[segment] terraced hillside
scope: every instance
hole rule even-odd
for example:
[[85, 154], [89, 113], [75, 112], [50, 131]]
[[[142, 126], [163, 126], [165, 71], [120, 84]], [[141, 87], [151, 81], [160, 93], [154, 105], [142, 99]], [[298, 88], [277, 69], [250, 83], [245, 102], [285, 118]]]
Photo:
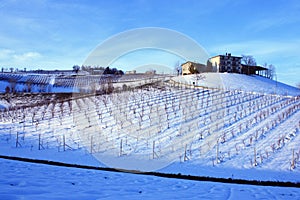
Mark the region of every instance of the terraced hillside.
[[[265, 94], [235, 90], [226, 90], [202, 88], [181, 87], [164, 83], [160, 85], [143, 87], [139, 89], [104, 95], [75, 96], [58, 101], [49, 101], [43, 104], [13, 108], [1, 111], [0, 120], [0, 134], [1, 143], [9, 145], [13, 148], [28, 149], [35, 151], [43, 151], [50, 149], [60, 151], [77, 151], [86, 150], [111, 167], [124, 168], [132, 168], [127, 162], [134, 162], [136, 169], [147, 170], [156, 169], [152, 166], [144, 168], [138, 165], [135, 161], [150, 163], [155, 162], [162, 162], [161, 167], [172, 162], [192, 162], [212, 166], [217, 165], [238, 168], [246, 168], [257, 167], [270, 169], [293, 170], [299, 171], [300, 161], [300, 97]], [[30, 102], [29, 98], [23, 100]]]

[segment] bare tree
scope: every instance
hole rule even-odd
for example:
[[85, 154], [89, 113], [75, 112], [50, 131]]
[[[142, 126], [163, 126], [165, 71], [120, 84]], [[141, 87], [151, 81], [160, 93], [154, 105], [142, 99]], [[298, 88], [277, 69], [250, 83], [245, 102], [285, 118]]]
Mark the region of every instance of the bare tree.
[[194, 73], [193, 81], [194, 79], [193, 85], [196, 85], [194, 84], [198, 85], [196, 83], [198, 83], [198, 81], [201, 81], [206, 79], [206, 76], [202, 74], [198, 73], [196, 73], [195, 75]]
[[25, 84], [26, 84], [27, 88], [27, 92], [31, 93], [32, 89], [32, 82], [29, 80], [27, 80]]
[[207, 79], [206, 78], [206, 76], [202, 74], [196, 74], [196, 80], [198, 81]]
[[276, 70], [274, 65], [270, 64], [269, 65], [266, 63], [264, 63], [263, 66], [264, 68], [268, 69], [267, 72], [267, 78], [273, 79], [276, 75]]
[[249, 55], [242, 55], [242, 59], [241, 60], [243, 64], [251, 66], [256, 66], [257, 65], [256, 61], [253, 56]]
[[267, 69], [267, 75], [266, 73], [267, 77], [267, 78], [274, 79], [276, 76], [276, 69], [274, 65], [273, 64], [269, 64], [265, 63], [264, 62], [263, 67]]
[[182, 72], [182, 68], [179, 61], [177, 61], [174, 67], [174, 71], [177, 75], [178, 77]]
[[270, 64], [268, 67], [268, 74], [270, 79], [274, 79], [275, 76], [276, 78], [276, 69], [274, 65]]
[[11, 79], [9, 80], [10, 86], [10, 90], [13, 94], [14, 93], [16, 92], [16, 88], [17, 82], [15, 79]]
[[77, 74], [79, 72], [80, 68], [80, 66], [76, 65], [73, 66], [73, 71]]
[[10, 93], [10, 87], [8, 85], [5, 89], [5, 93]]

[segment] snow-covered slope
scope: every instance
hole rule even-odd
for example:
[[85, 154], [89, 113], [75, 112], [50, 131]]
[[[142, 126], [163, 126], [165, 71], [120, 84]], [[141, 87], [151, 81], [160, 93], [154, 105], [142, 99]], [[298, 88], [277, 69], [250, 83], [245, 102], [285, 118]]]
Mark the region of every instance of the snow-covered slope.
[[139, 199], [208, 199], [276, 199], [297, 199], [300, 195], [300, 190], [296, 188], [276, 187], [270, 187], [219, 183], [161, 178], [159, 177], [121, 173], [116, 173], [101, 171], [71, 168], [24, 163], [16, 161], [11, 161], [0, 159], [0, 199], [23, 199], [27, 200], [38, 199], [70, 199], [74, 200], [105, 199], [122, 199], [126, 200]]
[[228, 73], [204, 73], [200, 75], [190, 75], [175, 77], [173, 79], [174, 81], [192, 85], [207, 87], [212, 88], [218, 88], [228, 90], [238, 90], [246, 92], [253, 92], [269, 94], [275, 94], [289, 96], [300, 96], [300, 89], [275, 81], [270, 79], [255, 75], [254, 76], [250, 76], [242, 74]]
[[[17, 147], [22, 147], [44, 149], [46, 143], [47, 147], [57, 149], [79, 149], [83, 146], [101, 161], [111, 167], [141, 170], [152, 170], [164, 167], [173, 162], [186, 162], [204, 165], [220, 165], [232, 168], [250, 168], [255, 167], [276, 170], [289, 170], [292, 166], [298, 172], [299, 155], [300, 103], [299, 98], [283, 96], [244, 92], [236, 90], [228, 90], [196, 88], [187, 88], [164, 86], [163, 90], [154, 88], [105, 95], [84, 97], [60, 102], [53, 102], [4, 112], [0, 116], [3, 140], [15, 144], [21, 135], [26, 139], [17, 142]], [[291, 164], [293, 155], [297, 162]], [[9, 129], [11, 134], [6, 134]]]
[[[63, 99], [59, 101], [48, 101], [30, 106], [18, 107], [13, 107], [8, 111], [0, 112], [0, 154], [72, 163], [140, 170], [159, 170], [165, 172], [228, 178], [300, 182], [300, 100], [296, 89], [280, 84], [276, 88], [285, 95], [273, 95], [272, 81], [258, 77], [248, 77], [232, 74], [206, 74], [205, 79], [199, 80], [197, 84], [207, 87], [185, 87], [173, 81], [162, 83], [162, 85], [98, 96], [76, 96], [72, 99]], [[11, 177], [13, 172], [24, 168], [22, 163], [0, 161], [0, 165], [4, 170], [1, 175], [5, 180], [0, 183], [8, 193], [1, 197], [9, 197], [14, 190], [7, 189], [7, 185], [21, 187], [31, 187], [32, 183], [26, 179], [16, 178], [14, 182], [5, 181]], [[27, 164], [26, 169], [38, 171], [37, 181], [43, 181], [43, 169], [39, 166]], [[87, 172], [74, 170], [73, 183], [78, 184], [81, 175], [77, 176], [77, 172], [85, 176]], [[58, 171], [62, 178], [65, 170], [51, 167], [45, 167], [46, 171]], [[128, 176], [124, 176], [117, 190], [131, 180]], [[292, 195], [297, 195], [300, 191], [292, 188], [286, 191]], [[132, 178], [143, 183], [153, 183], [147, 179]], [[193, 81], [192, 76], [185, 76], [186, 83]], [[21, 99], [11, 98], [11, 106]], [[235, 191], [235, 187], [227, 187], [229, 191]], [[185, 187], [188, 183], [182, 182], [179, 186]], [[125, 187], [130, 190], [138, 185]], [[215, 187], [207, 187], [207, 190], [215, 190]], [[251, 195], [257, 191], [255, 186]], [[31, 195], [36, 191], [28, 190]], [[193, 194], [197, 190], [188, 190]], [[265, 90], [259, 90], [262, 85]], [[48, 178], [53, 182], [53, 176]], [[160, 178], [161, 185], [165, 184]], [[260, 198], [264, 193], [255, 197]], [[28, 97], [24, 101], [31, 101]], [[144, 188], [142, 192], [150, 190]], [[157, 192], [157, 188], [150, 189]], [[225, 193], [232, 196], [232, 192]], [[275, 196], [266, 196], [271, 199]], [[68, 187], [69, 192], [74, 191]], [[123, 190], [126, 195], [128, 190]], [[21, 174], [27, 174], [21, 170]], [[86, 184], [86, 178], [82, 181]], [[88, 180], [97, 181], [92, 178]], [[54, 187], [50, 186], [49, 191]]]

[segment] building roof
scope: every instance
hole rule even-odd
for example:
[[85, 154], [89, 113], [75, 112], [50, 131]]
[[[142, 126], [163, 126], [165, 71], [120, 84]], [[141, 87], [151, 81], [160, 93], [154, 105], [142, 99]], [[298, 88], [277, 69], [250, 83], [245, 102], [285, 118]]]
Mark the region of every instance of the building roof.
[[265, 70], [269, 70], [266, 68], [261, 66], [257, 66], [249, 65], [241, 64], [243, 68], [244, 67], [250, 67], [255, 68], [255, 69], [260, 71]]
[[198, 63], [196, 62], [188, 61], [180, 65], [182, 66], [188, 63], [190, 63], [198, 65], [206, 65], [204, 64]]
[[[226, 55], [216, 55], [216, 56], [210, 57], [210, 60], [211, 58], [220, 57], [220, 56], [226, 56]], [[230, 57], [243, 58], [241, 56], [232, 56], [231, 54]], [[227, 56], [229, 56], [227, 55]]]

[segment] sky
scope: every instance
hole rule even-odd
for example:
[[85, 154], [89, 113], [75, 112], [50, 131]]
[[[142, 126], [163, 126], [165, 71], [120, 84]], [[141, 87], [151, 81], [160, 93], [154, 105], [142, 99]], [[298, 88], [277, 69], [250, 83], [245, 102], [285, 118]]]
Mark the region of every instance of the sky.
[[[243, 55], [252, 55], [260, 66], [266, 63], [275, 65], [277, 74], [277, 80], [294, 86], [300, 82], [300, 2], [296, 0], [283, 1], [279, 0], [273, 1], [243, 0], [239, 1], [233, 0], [214, 1], [208, 0], [181, 0], [175, 1], [167, 0], [163, 1], [155, 0], [134, 0], [128, 1], [124, 0], [96, 1], [88, 0], [84, 1], [74, 0], [59, 1], [51, 0], [0, 0], [0, 67], [8, 68], [13, 67], [21, 69], [72, 69], [72, 65], [82, 65], [88, 57], [99, 45], [121, 33], [134, 29], [139, 29], [147, 27], [157, 27], [172, 30], [189, 38], [197, 43], [211, 56], [228, 53], [238, 56]], [[172, 68], [177, 64], [184, 61], [177, 56], [172, 55], [164, 56], [165, 52], [159, 49], [155, 53], [151, 50], [142, 52], [137, 50], [135, 57], [132, 49], [127, 55], [120, 55], [119, 59], [114, 60], [116, 66], [126, 71], [152, 62]], [[170, 42], [161, 38], [161, 43]], [[120, 48], [116, 44], [114, 48]]]

